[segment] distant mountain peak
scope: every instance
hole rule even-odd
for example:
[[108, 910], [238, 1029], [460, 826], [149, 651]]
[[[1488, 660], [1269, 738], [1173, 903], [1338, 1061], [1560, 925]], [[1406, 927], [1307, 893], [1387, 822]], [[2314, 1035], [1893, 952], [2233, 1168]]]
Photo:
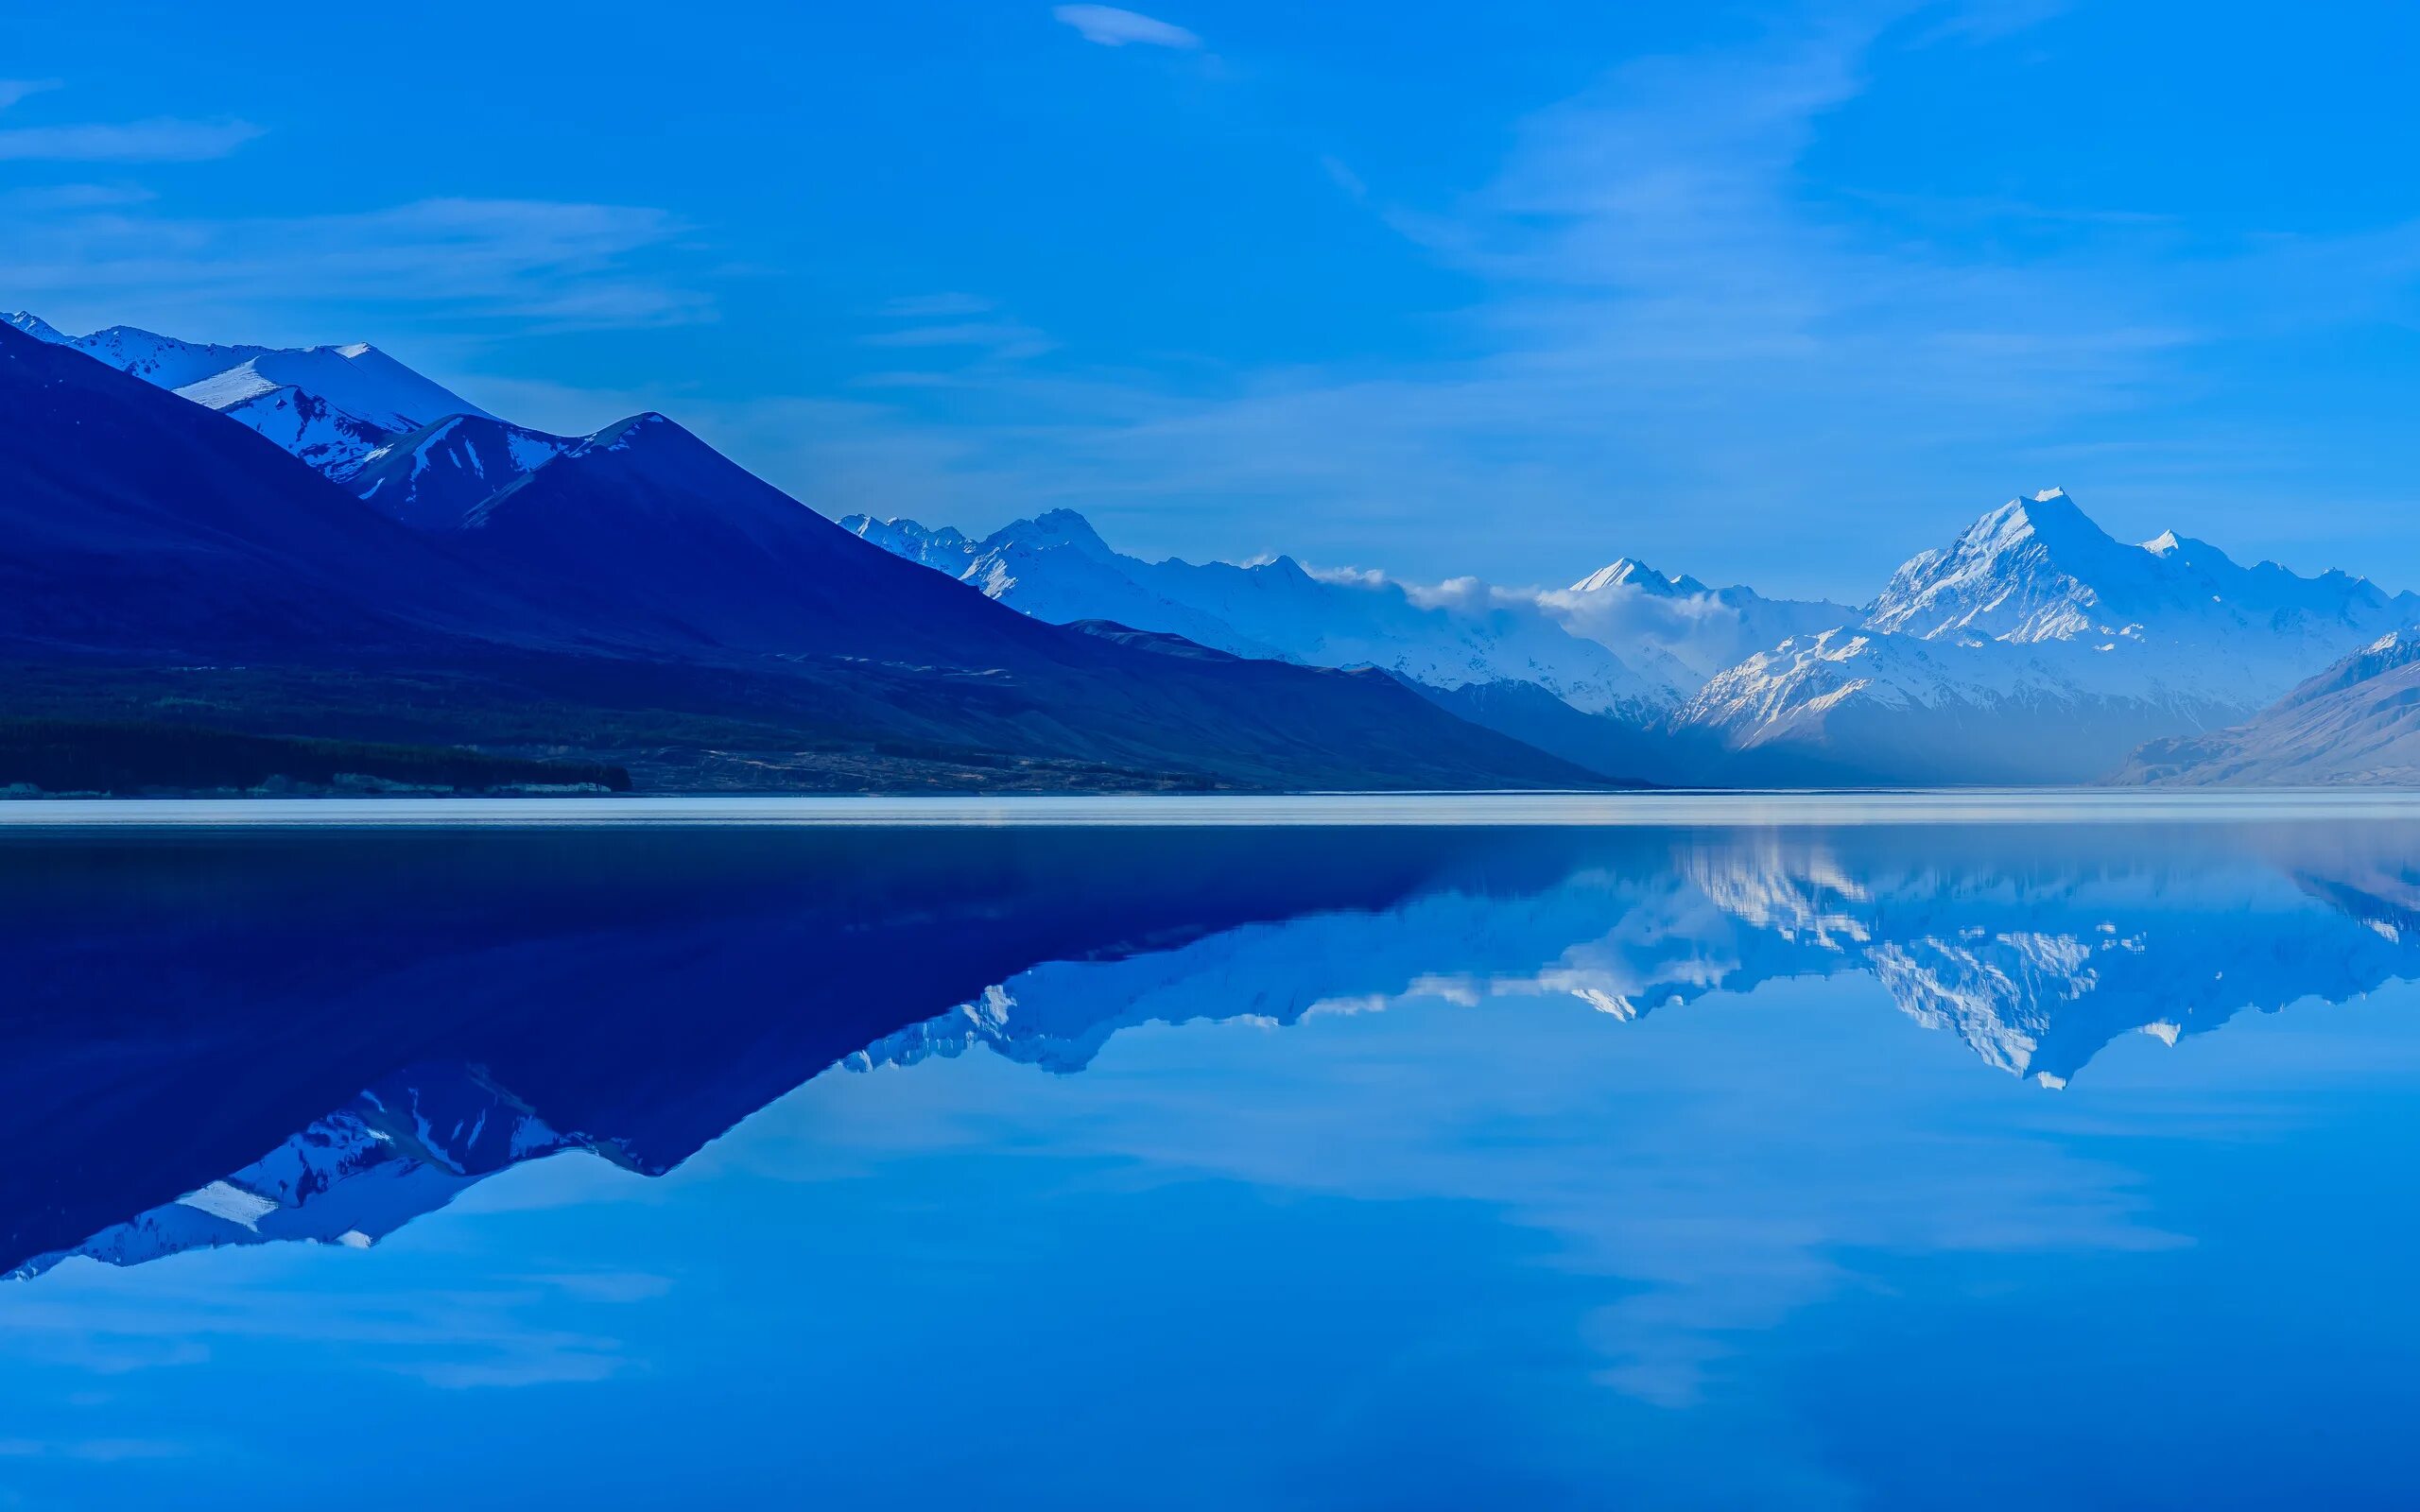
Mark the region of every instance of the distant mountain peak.
[[130, 324], [119, 323], [102, 328], [77, 339], [87, 341], [97, 341], [105, 338], [119, 341], [143, 341], [182, 346], [189, 344], [177, 339]]
[[[2085, 782], [2106, 774], [2155, 733], [2235, 723], [2350, 649], [2420, 618], [2420, 596], [2386, 594], [2366, 581], [2335, 572], [2308, 577], [2270, 562], [2246, 568], [2211, 544], [2169, 531], [2135, 545], [2114, 540], [2061, 490], [2014, 498], [1973, 522], [1947, 546], [1920, 554], [1901, 566], [1840, 655], [1787, 645], [1724, 672], [1682, 715], [1683, 723], [1716, 731], [1733, 750], [1792, 744], [1799, 753], [1895, 780], [1934, 781], [1942, 770], [2026, 782]], [[2167, 748], [2152, 765], [2167, 773], [2186, 758]]]
[[1108, 557], [1114, 553], [1085, 516], [1072, 508], [1050, 509], [1031, 518], [1015, 521], [994, 532], [983, 541], [984, 546], [1013, 545], [1044, 547], [1067, 546], [1092, 556]]
[[[127, 325], [116, 325], [78, 338], [44, 337], [244, 423], [339, 483], [348, 480], [382, 442], [454, 414], [495, 420], [489, 412], [365, 342], [296, 348], [196, 343]], [[24, 320], [42, 321], [23, 313], [10, 323], [40, 336]]]
[[1672, 576], [1662, 573], [1643, 561], [1624, 557], [1571, 585], [1569, 592], [1584, 593], [1599, 593], [1622, 587], [1661, 597], [1685, 597], [1711, 593], [1706, 585], [1689, 576]]
[[1961, 537], [1962, 542], [2012, 541], [2024, 538], [2040, 539], [2058, 537], [2114, 542], [2064, 490], [2052, 488], [2014, 499], [1979, 518]]
[[566, 455], [579, 455], [596, 450], [624, 450], [661, 439], [674, 439], [672, 433], [695, 442], [697, 438], [660, 412], [648, 411], [614, 422], [584, 438]]
[[963, 567], [964, 559], [975, 555], [974, 543], [961, 532], [953, 527], [927, 527], [905, 515], [881, 520], [859, 512], [841, 517], [838, 523], [842, 528], [893, 554], [956, 576]]
[[2289, 710], [2315, 702], [2420, 661], [2420, 630], [2405, 627], [2387, 632], [2356, 652], [2318, 673], [2282, 697], [2274, 709]]
[[637, 531], [660, 530], [675, 521], [683, 531], [708, 526], [744, 533], [770, 528], [789, 540], [799, 515], [812, 519], [811, 545], [824, 547], [818, 530], [841, 535], [832, 523], [752, 474], [677, 422], [655, 411], [628, 417], [579, 439], [562, 440], [559, 455], [542, 459], [519, 477], [474, 505], [458, 522], [465, 529], [488, 530], [506, 521], [516, 528], [544, 532], [589, 528], [614, 516]]
[[1974, 521], [1946, 547], [1922, 553], [1901, 566], [1876, 600], [1866, 625], [1872, 629], [1927, 637], [1975, 636], [2025, 642], [2070, 637], [2092, 629], [2104, 615], [2103, 595], [2125, 588], [2159, 559], [2117, 541], [2090, 519], [2064, 490], [2052, 489], [2009, 501]]
[[861, 515], [844, 519], [842, 527], [894, 554], [946, 574], [1027, 614], [1057, 625], [1103, 620], [1132, 632], [1177, 636], [1234, 656], [1332, 668], [1370, 667], [1437, 689], [1512, 679], [1534, 684], [1587, 714], [1613, 713], [1638, 723], [1658, 717], [1681, 696], [1662, 668], [1636, 669], [1600, 642], [1572, 632], [1539, 603], [1462, 592], [1421, 593], [1376, 573], [1309, 571], [1292, 556], [1197, 563], [1171, 557], [1154, 561], [1115, 552], [1080, 514], [1063, 507], [1013, 523], [979, 540], [899, 520], [878, 524]]
[[52, 345], [70, 345], [73, 339], [39, 317], [21, 309], [0, 319], [18, 330]]

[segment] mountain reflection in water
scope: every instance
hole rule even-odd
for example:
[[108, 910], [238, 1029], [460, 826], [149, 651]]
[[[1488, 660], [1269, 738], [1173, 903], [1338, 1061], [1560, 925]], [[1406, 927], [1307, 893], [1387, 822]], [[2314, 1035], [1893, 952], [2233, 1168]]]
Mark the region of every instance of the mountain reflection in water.
[[1246, 1018], [1274, 1025], [1419, 999], [1469, 1007], [1543, 998], [1621, 1023], [1790, 978], [1861, 977], [1917, 1025], [1959, 1037], [1985, 1067], [2062, 1088], [2121, 1034], [2177, 1040], [2308, 998], [2339, 1003], [2420, 973], [2411, 839], [2398, 825], [2272, 825], [1584, 831], [1006, 831], [466, 833], [21, 841], [0, 850], [1, 1035], [0, 1269], [31, 1278], [79, 1253], [122, 1266], [197, 1247], [297, 1238], [366, 1246], [513, 1163], [579, 1149], [653, 1177], [813, 1077], [985, 1049], [1056, 1073], [1080, 1073], [1123, 1027]]

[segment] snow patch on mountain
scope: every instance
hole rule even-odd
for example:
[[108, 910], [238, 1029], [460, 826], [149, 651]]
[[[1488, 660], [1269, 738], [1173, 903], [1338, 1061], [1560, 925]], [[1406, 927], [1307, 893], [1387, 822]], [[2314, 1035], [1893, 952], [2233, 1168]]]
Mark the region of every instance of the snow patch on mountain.
[[290, 386], [260, 390], [225, 404], [211, 405], [328, 475], [340, 480], [351, 475], [389, 434], [383, 429], [338, 410], [323, 399]]
[[112, 367], [164, 388], [175, 389], [250, 361], [272, 350], [257, 346], [194, 343], [121, 324], [70, 339], [66, 344]]
[[20, 310], [2, 318], [7, 324], [40, 340], [56, 345], [71, 345], [73, 339], [44, 320], [27, 311]]
[[176, 387], [181, 395], [221, 412], [284, 387], [299, 389], [326, 402], [333, 409], [384, 432], [404, 432], [452, 415], [493, 416], [371, 346], [355, 345], [263, 352], [237, 365]]
[[548, 435], [483, 417], [458, 414], [385, 440], [368, 452], [344, 481], [355, 495], [398, 522], [423, 529], [455, 529], [484, 501], [576, 446], [576, 439]]
[[290, 349], [189, 342], [130, 326], [116, 326], [73, 338], [22, 310], [9, 323], [56, 344], [61, 344], [236, 420], [340, 482], [351, 475], [384, 438], [456, 414], [493, 420], [487, 412], [367, 343]]
[[461, 1068], [428, 1067], [399, 1074], [365, 1091], [349, 1106], [314, 1122], [254, 1161], [209, 1185], [113, 1226], [72, 1248], [33, 1257], [11, 1273], [16, 1280], [35, 1277], [78, 1255], [116, 1266], [133, 1265], [189, 1249], [300, 1240], [365, 1248], [412, 1219], [443, 1207], [480, 1179], [519, 1162], [577, 1147], [630, 1163], [610, 1143], [557, 1131], [523, 1104]]

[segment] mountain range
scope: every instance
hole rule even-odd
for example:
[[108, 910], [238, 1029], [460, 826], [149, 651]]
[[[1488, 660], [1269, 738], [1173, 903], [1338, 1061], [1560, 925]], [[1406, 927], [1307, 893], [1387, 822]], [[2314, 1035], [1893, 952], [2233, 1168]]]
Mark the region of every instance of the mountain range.
[[[295, 735], [466, 744], [522, 752], [620, 755], [655, 786], [1538, 787], [1592, 783], [1592, 774], [1451, 715], [1387, 674], [1186, 654], [1099, 627], [1048, 627], [873, 547], [751, 475], [662, 416], [639, 416], [584, 438], [535, 440], [479, 413], [426, 415], [458, 400], [431, 383], [399, 381], [373, 349], [207, 348], [117, 327], [70, 341], [21, 316], [0, 331], [0, 522], [12, 544], [1, 564], [0, 654], [10, 661], [17, 715], [166, 718]], [[360, 449], [285, 449], [288, 432], [253, 425], [265, 402], [340, 415]], [[305, 371], [329, 381], [336, 397], [259, 385]]]
[[36, 338], [73, 350], [234, 419], [332, 477], [345, 477], [387, 437], [450, 415], [486, 416], [486, 412], [367, 344], [292, 349], [192, 343], [121, 325], [74, 338], [24, 311], [5, 322]]
[[[1043, 619], [1115, 618], [1255, 655], [1325, 665], [1379, 665], [1431, 688], [1446, 708], [1601, 772], [1627, 771], [1668, 782], [1731, 784], [2080, 783], [2110, 778], [2146, 742], [2219, 730], [2250, 718], [2308, 677], [2379, 636], [2420, 622], [2420, 594], [2394, 593], [2339, 571], [2307, 578], [2269, 561], [2244, 568], [2211, 544], [2169, 533], [2135, 546], [2110, 538], [2060, 490], [2046, 490], [1989, 511], [1946, 546], [1911, 558], [1867, 605], [1767, 598], [1743, 586], [1718, 590], [1622, 558], [1561, 591], [1512, 590], [1464, 580], [1424, 588], [1367, 573], [1310, 573], [1285, 557], [1243, 566], [1146, 561], [1114, 553], [1080, 517], [1062, 510], [973, 540], [955, 530], [853, 515], [841, 523], [863, 537]], [[2273, 768], [2238, 763], [2231, 774], [2256, 778]]]
[[[984, 535], [853, 514], [835, 526], [660, 415], [638, 416], [580, 438], [513, 425], [366, 344], [290, 349], [188, 342], [122, 325], [75, 337], [24, 312], [0, 322], [0, 377], [22, 398], [0, 450], [18, 519], [0, 635], [41, 714], [146, 716], [172, 708], [259, 732], [478, 745], [511, 754], [627, 758], [647, 786], [1547, 786], [1634, 782], [1737, 785], [2402, 781], [2392, 713], [2399, 669], [2362, 649], [2420, 626], [2420, 599], [2337, 571], [2308, 577], [2170, 532], [2136, 545], [2115, 541], [2057, 489], [2014, 499], [1906, 564], [1865, 604], [1771, 597], [1618, 558], [1559, 588], [1408, 582], [1373, 571], [1308, 567], [1282, 554], [1238, 563], [1149, 560], [1115, 551], [1080, 514], [1058, 509]], [[2324, 710], [2304, 682], [2342, 682]]]
[[2089, 782], [2107, 775], [2148, 739], [2230, 725], [2254, 713], [2306, 677], [2383, 632], [2420, 619], [2420, 594], [2393, 594], [2340, 571], [2305, 578], [2269, 561], [2246, 569], [2211, 545], [2168, 533], [2135, 546], [2116, 541], [2055, 489], [2013, 502], [1981, 517], [1947, 547], [1920, 555], [1903, 565], [1856, 625], [1785, 642], [1715, 677], [1680, 713], [1683, 727], [1713, 733], [1751, 769], [1832, 771], [1888, 781]]

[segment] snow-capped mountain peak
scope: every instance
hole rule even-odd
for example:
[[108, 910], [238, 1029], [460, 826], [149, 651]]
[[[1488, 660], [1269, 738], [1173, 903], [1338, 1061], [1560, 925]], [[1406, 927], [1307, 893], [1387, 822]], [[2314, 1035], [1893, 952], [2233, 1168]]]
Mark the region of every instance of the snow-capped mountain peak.
[[1006, 525], [990, 539], [994, 544], [1033, 549], [1070, 548], [1103, 559], [1116, 555], [1085, 517], [1072, 509], [1058, 508]]
[[1261, 572], [1278, 579], [1308, 581], [1361, 581], [1365, 583], [1384, 581], [1382, 576], [1377, 577], [1350, 571], [1324, 576], [1311, 572], [1290, 554], [1280, 554], [1253, 558], [1243, 564], [1247, 570]]
[[179, 394], [224, 413], [280, 387], [292, 387], [323, 400], [341, 413], [388, 434], [405, 432], [454, 414], [494, 419], [484, 410], [368, 345], [266, 352], [235, 366], [177, 388]]
[[10, 323], [235, 419], [341, 483], [351, 476], [385, 439], [457, 414], [494, 420], [488, 412], [367, 343], [287, 349], [189, 342], [124, 324], [69, 339], [37, 318], [22, 312]]
[[20, 310], [0, 318], [12, 327], [42, 341], [56, 345], [71, 345], [72, 338], [29, 311]]
[[1899, 568], [1865, 622], [1873, 629], [1929, 638], [1996, 639], [2022, 642], [2069, 638], [2092, 629], [2102, 615], [2102, 592], [2114, 581], [2139, 576], [2151, 554], [2115, 541], [2089, 519], [2062, 490], [2052, 489], [2009, 502], [1976, 520], [1948, 547], [1921, 554]]
[[955, 527], [928, 527], [903, 516], [882, 521], [863, 514], [851, 514], [838, 521], [841, 527], [899, 557], [957, 576], [970, 559], [977, 554], [975, 542]]
[[1921, 554], [1899, 569], [1865, 621], [1869, 629], [1923, 637], [2022, 643], [2150, 634], [2193, 643], [2245, 631], [2295, 633], [2314, 623], [2351, 626], [2374, 634], [2400, 613], [2390, 603], [2420, 607], [2411, 594], [2390, 597], [2366, 581], [2334, 570], [2306, 578], [2270, 561], [2245, 568], [2216, 546], [2171, 531], [2135, 546], [2109, 537], [2061, 490], [2048, 490], [2029, 500], [2013, 501], [1977, 520], [1948, 548]]
[[72, 339], [68, 344], [86, 354], [161, 387], [176, 389], [243, 364], [272, 350], [256, 346], [193, 343], [127, 325], [116, 325]]
[[1675, 577], [1665, 575], [1645, 563], [1624, 557], [1571, 585], [1568, 593], [1596, 593], [1625, 586], [1659, 597], [1691, 596], [1712, 592], [1702, 581], [1686, 576]]
[[2047, 490], [1985, 513], [1947, 546], [1910, 559], [1877, 599], [1855, 641], [1787, 644], [1723, 672], [1681, 714], [1683, 724], [1718, 734], [1735, 751], [1786, 746], [1841, 769], [1899, 781], [2080, 782], [2105, 776], [2145, 740], [2235, 723], [2349, 650], [2420, 618], [2420, 596], [2386, 594], [2369, 582], [2336, 571], [2307, 577], [2267, 561], [2247, 569], [2212, 545], [2171, 531], [2136, 545], [2109, 537], [2061, 490]]
[[1858, 612], [1844, 605], [1819, 600], [1768, 599], [1742, 585], [1715, 590], [1690, 575], [1668, 576], [1635, 558], [1621, 558], [1562, 591], [1540, 593], [1537, 600], [1572, 633], [1599, 643], [1642, 670], [1661, 666], [1677, 685], [1693, 690], [1728, 666], [1789, 638], [1813, 634], [1852, 623]]

